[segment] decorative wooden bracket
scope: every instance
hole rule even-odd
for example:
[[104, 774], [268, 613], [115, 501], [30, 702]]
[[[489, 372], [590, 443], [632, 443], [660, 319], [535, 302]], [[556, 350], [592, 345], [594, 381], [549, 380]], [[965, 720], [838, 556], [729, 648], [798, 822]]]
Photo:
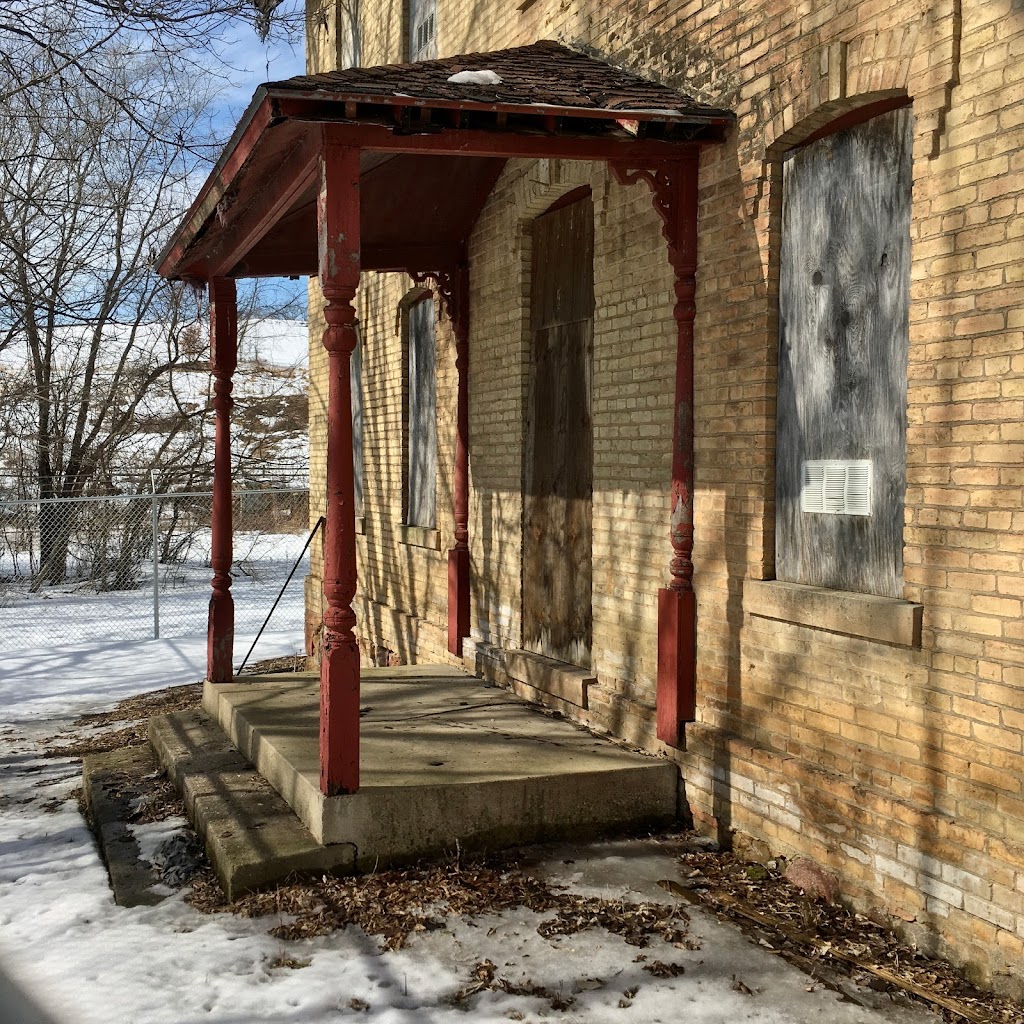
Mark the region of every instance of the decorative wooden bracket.
[[458, 271], [457, 266], [440, 270], [410, 272], [410, 276], [416, 285], [431, 286], [441, 301], [442, 310], [454, 325], [458, 314], [457, 307], [457, 298], [455, 294]]
[[696, 608], [693, 578], [694, 337], [697, 249], [697, 188], [698, 150], [694, 146], [681, 157], [650, 168], [633, 168], [625, 164], [611, 163], [611, 170], [621, 185], [632, 185], [643, 181], [651, 191], [653, 205], [662, 222], [662, 233], [668, 244], [668, 257], [674, 272], [674, 317], [677, 327], [670, 535], [672, 548], [668, 587], [659, 591], [659, 653], [657, 699], [657, 735], [663, 742], [676, 747], [683, 745], [683, 723], [696, 718]]

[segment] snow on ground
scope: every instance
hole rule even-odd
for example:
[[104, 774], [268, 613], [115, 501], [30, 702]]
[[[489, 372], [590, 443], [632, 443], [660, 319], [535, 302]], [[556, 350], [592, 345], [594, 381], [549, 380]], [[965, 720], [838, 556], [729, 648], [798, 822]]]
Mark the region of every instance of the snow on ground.
[[[712, 917], [691, 908], [691, 935], [702, 942], [697, 951], [678, 950], [655, 939], [647, 958], [686, 965], [677, 978], [657, 979], [642, 970], [637, 948], [601, 930], [544, 940], [535, 929], [543, 916], [520, 910], [471, 921], [449, 918], [446, 930], [416, 934], [404, 951], [380, 953], [377, 942], [353, 927], [312, 941], [288, 942], [266, 934], [279, 920], [201, 915], [176, 894], [155, 907], [128, 909], [114, 906], [102, 861], [71, 796], [81, 774], [74, 761], [40, 758], [39, 739], [52, 735], [83, 711], [109, 706], [129, 694], [201, 677], [206, 642], [196, 638], [123, 644], [97, 643], [0, 655], [0, 913], [0, 967], [20, 981], [61, 1021], [76, 1024], [244, 1024], [248, 1022], [323, 1024], [351, 1019], [381, 1024], [454, 1024], [458, 1022], [557, 1021], [599, 1024], [734, 1024], [826, 1024], [935, 1024], [937, 1017], [894, 1006], [875, 1011], [848, 1003]], [[573, 853], [553, 852], [540, 870], [582, 892], [631, 900], [668, 898], [655, 884], [672, 867], [631, 854], [624, 844], [605, 844]], [[486, 958], [494, 962], [500, 977], [542, 985], [576, 999], [564, 1012], [536, 997], [484, 991], [455, 1008], [450, 997], [470, 982], [473, 967]], [[267, 636], [259, 657], [294, 652], [302, 634]], [[281, 956], [309, 964], [298, 969], [274, 965]]]
[[[50, 642], [62, 649], [83, 640], [116, 642], [153, 637], [154, 611], [150, 561], [141, 568], [137, 590], [97, 592], [89, 581], [50, 585], [33, 594], [29, 580], [5, 584], [0, 594], [0, 660], [6, 651], [23, 652]], [[302, 633], [304, 618], [303, 580], [310, 568], [308, 551], [299, 561], [306, 539], [305, 535], [241, 530], [233, 536], [232, 592], [237, 630], [255, 633], [265, 620], [293, 567], [295, 571], [270, 621], [270, 628]], [[179, 562], [159, 566], [159, 617], [161, 637], [185, 638], [205, 634], [211, 575], [209, 529], [195, 530], [189, 551]], [[0, 554], [0, 577], [6, 567]], [[237, 653], [241, 659], [247, 646]]]
[[[199, 680], [205, 675], [207, 650], [205, 635], [161, 640], [83, 643], [26, 649], [19, 652], [0, 652], [0, 722], [18, 723], [50, 719], [49, 732], [55, 732], [61, 723], [84, 713], [106, 708], [133, 694]], [[260, 639], [251, 661], [302, 653], [302, 630], [267, 631]], [[235, 635], [235, 659], [236, 666], [255, 638], [252, 634]]]
[[299, 368], [308, 366], [309, 330], [307, 322], [303, 320], [263, 319], [241, 325], [241, 336], [239, 346], [239, 356], [242, 361], [250, 360], [281, 367]]

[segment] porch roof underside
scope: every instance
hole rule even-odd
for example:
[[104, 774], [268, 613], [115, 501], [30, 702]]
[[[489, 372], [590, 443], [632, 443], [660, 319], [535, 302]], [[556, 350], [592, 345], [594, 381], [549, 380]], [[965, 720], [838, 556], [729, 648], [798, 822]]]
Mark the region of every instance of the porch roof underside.
[[[733, 116], [555, 43], [542, 42], [529, 47], [376, 68], [356, 68], [261, 86], [215, 168], [160, 259], [159, 273], [174, 279], [315, 275], [317, 271], [317, 203], [320, 153], [326, 140], [360, 149], [360, 196], [361, 270], [431, 271], [458, 262], [474, 222], [509, 157], [613, 160], [632, 167], [652, 167], [678, 157], [698, 142], [719, 140]], [[493, 70], [502, 80], [498, 85], [451, 83], [450, 75], [463, 70]]]

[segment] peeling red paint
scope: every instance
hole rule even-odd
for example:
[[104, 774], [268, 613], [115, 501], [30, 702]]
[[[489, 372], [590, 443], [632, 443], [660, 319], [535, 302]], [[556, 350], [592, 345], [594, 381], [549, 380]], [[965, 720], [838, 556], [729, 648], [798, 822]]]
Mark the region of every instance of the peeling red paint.
[[[352, 606], [357, 587], [350, 372], [349, 361], [356, 342], [354, 299], [359, 281], [359, 150], [337, 144], [329, 127], [324, 129], [321, 159], [320, 190], [317, 203], [320, 277], [326, 326], [322, 342], [329, 355], [327, 450], [327, 510], [324, 537], [324, 612], [321, 666], [320, 747], [321, 791], [327, 795], [356, 792], [359, 787], [359, 653], [355, 633], [356, 619]], [[347, 253], [337, 251], [343, 241], [352, 246]]]
[[230, 414], [232, 407], [232, 377], [237, 364], [237, 302], [235, 281], [224, 278], [214, 278], [210, 283], [211, 349], [211, 371], [214, 377], [215, 434], [213, 496], [211, 520], [211, 565], [214, 571], [208, 619], [208, 654], [207, 677], [213, 682], [229, 682], [233, 673], [233, 642], [234, 608], [231, 592], [232, 536], [232, 503]]

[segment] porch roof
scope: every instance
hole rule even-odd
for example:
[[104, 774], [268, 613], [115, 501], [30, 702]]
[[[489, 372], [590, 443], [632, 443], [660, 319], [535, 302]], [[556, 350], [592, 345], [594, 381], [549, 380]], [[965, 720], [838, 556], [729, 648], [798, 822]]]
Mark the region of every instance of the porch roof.
[[[604, 118], [615, 117], [694, 123], [693, 118], [704, 117], [712, 120], [731, 117], [728, 112], [698, 102], [667, 87], [550, 40], [542, 40], [531, 45], [490, 52], [467, 54], [409, 63], [362, 68], [357, 67], [313, 75], [300, 76], [269, 84], [268, 88], [329, 95], [338, 94], [401, 107], [427, 102], [433, 107], [510, 111], [538, 106]], [[450, 81], [459, 72], [493, 71], [501, 81], [495, 83]]]
[[[327, 130], [334, 141], [360, 149], [360, 269], [424, 272], [455, 264], [484, 202], [509, 157], [608, 160], [635, 167], [657, 166], [698, 142], [719, 140], [733, 115], [548, 40], [530, 46], [413, 63], [349, 69], [261, 85], [217, 164], [159, 260], [159, 273], [174, 279], [311, 275], [317, 272], [317, 202], [322, 144]], [[450, 82], [456, 72], [493, 70], [502, 81], [492, 84]]]

